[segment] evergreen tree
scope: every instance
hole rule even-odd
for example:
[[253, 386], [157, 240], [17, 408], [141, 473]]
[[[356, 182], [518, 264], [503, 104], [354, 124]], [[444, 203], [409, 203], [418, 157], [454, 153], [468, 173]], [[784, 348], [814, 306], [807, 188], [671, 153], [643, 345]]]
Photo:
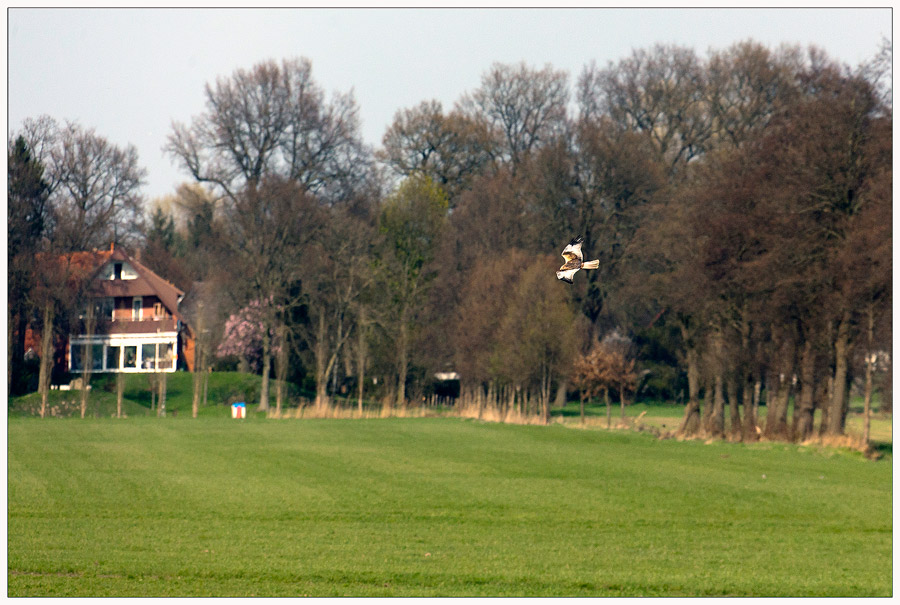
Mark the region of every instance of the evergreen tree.
[[8, 154], [8, 330], [7, 338], [8, 356], [8, 386], [10, 394], [19, 394], [28, 388], [27, 374], [24, 370], [24, 342], [28, 313], [27, 295], [31, 288], [31, 275], [35, 256], [40, 247], [40, 240], [47, 226], [49, 187], [44, 177], [44, 167], [33, 156], [23, 137], [19, 136], [9, 147]]

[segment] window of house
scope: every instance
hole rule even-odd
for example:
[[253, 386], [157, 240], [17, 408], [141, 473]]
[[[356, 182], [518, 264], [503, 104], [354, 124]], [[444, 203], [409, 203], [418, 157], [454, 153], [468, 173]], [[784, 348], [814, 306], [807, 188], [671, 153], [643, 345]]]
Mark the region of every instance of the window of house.
[[173, 367], [174, 361], [174, 351], [171, 343], [160, 343], [158, 347], [158, 353], [159, 369], [169, 369]]
[[106, 370], [118, 370], [120, 366], [120, 359], [121, 347], [117, 346], [106, 346]]
[[122, 263], [114, 263], [113, 279], [117, 280], [121, 280], [122, 278], [122, 267], [123, 267]]
[[98, 343], [87, 345], [83, 343], [73, 343], [70, 348], [71, 362], [72, 371], [84, 371], [85, 359], [86, 355], [90, 355], [89, 365], [92, 370], [102, 371], [104, 364], [104, 344]]
[[157, 365], [156, 362], [156, 343], [150, 343], [148, 344], [143, 344], [141, 348], [141, 367], [144, 369], [156, 369]]
[[99, 343], [91, 345], [91, 366], [93, 371], [102, 371], [104, 362], [104, 345]]
[[82, 360], [84, 347], [80, 344], [71, 343], [70, 348], [70, 363], [72, 371], [80, 371], [83, 367]]
[[137, 367], [137, 347], [133, 345], [129, 346], [123, 346], [123, 368], [129, 368], [133, 369]]
[[154, 303], [153, 311], [155, 319], [156, 318], [160, 318], [164, 317], [164, 313], [162, 304], [159, 302], [155, 302], [157, 303]]
[[114, 298], [105, 297], [98, 300], [96, 311], [97, 318], [102, 319], [114, 319]]
[[143, 302], [142, 297], [134, 297], [132, 304], [132, 320], [142, 320], [142, 306]]

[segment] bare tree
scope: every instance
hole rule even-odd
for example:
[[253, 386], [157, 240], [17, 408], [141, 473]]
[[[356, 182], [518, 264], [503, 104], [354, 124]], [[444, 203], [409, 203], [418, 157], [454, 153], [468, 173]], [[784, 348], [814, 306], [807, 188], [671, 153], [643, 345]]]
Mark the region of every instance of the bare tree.
[[497, 142], [496, 148], [491, 150], [496, 160], [510, 163], [514, 170], [533, 151], [542, 145], [550, 143], [563, 133], [566, 122], [566, 106], [569, 94], [566, 72], [555, 70], [548, 65], [542, 69], [534, 69], [523, 63], [511, 65], [496, 63], [482, 76], [480, 88], [463, 96], [458, 105], [465, 115], [485, 122]]
[[297, 261], [302, 258], [314, 260], [303, 252], [317, 235], [321, 223], [318, 217], [319, 209], [317, 202], [296, 183], [272, 177], [265, 180], [256, 191], [237, 196], [227, 211], [225, 225], [225, 244], [235, 262], [235, 268], [244, 278], [233, 287], [233, 293], [247, 303], [257, 305], [262, 325], [262, 382], [259, 410], [269, 410], [269, 379], [274, 350], [272, 340], [282, 324], [286, 310], [300, 303], [299, 294], [293, 287], [301, 277], [301, 266]]
[[571, 378], [574, 386], [580, 391], [580, 423], [585, 424], [585, 400], [599, 398], [602, 393], [606, 402], [607, 414], [607, 428], [611, 428], [611, 413], [608, 393], [612, 380], [611, 364], [608, 358], [609, 351], [598, 343], [585, 355], [578, 358], [572, 366], [572, 374]]
[[712, 123], [710, 147], [726, 146], [739, 147], [767, 126], [780, 109], [786, 106], [798, 93], [795, 76], [802, 63], [802, 54], [797, 46], [787, 46], [773, 52], [761, 44], [744, 40], [722, 51], [712, 51], [706, 66], [706, 104]]
[[189, 125], [174, 123], [166, 148], [199, 183], [208, 183], [232, 201], [241, 195], [251, 196], [266, 176], [276, 176], [295, 181], [318, 196], [327, 198], [346, 194], [347, 183], [357, 179], [369, 163], [367, 152], [360, 140], [358, 113], [352, 94], [336, 95], [332, 103], [325, 103], [324, 94], [312, 78], [312, 66], [307, 58], [260, 62], [249, 69], [238, 69], [229, 78], [221, 77], [205, 88], [207, 109]]
[[223, 306], [219, 290], [225, 285], [214, 282], [194, 282], [191, 288], [186, 294], [179, 307], [186, 320], [187, 325], [186, 330], [192, 337], [193, 344], [192, 417], [197, 418], [201, 406], [206, 404], [203, 395], [207, 385], [212, 358], [224, 323], [222, 318]]
[[[316, 240], [308, 245], [304, 258], [310, 259], [300, 273], [304, 284], [303, 301], [311, 324], [299, 333], [313, 351], [315, 362], [316, 394], [316, 406], [320, 408], [328, 404], [327, 384], [330, 376], [336, 379], [339, 366], [338, 360], [344, 346], [353, 335], [354, 328], [359, 329], [366, 319], [359, 317], [365, 304], [361, 299], [374, 280], [371, 268], [373, 237], [366, 217], [355, 216], [345, 208], [329, 208], [321, 223]], [[354, 312], [358, 317], [354, 324]]]
[[662, 160], [669, 166], [671, 172], [676, 173], [691, 160], [704, 152], [711, 134], [711, 122], [706, 111], [705, 92], [705, 73], [699, 59], [692, 49], [677, 46], [657, 44], [652, 49], [635, 49], [629, 57], [601, 69], [593, 62], [583, 71], [578, 83], [579, 101], [586, 115], [598, 117], [607, 114], [617, 123], [648, 137]]
[[419, 172], [426, 174], [446, 191], [452, 207], [456, 197], [471, 181], [474, 176], [485, 169], [489, 163], [491, 142], [484, 124], [457, 111], [445, 115], [439, 101], [425, 101], [412, 108], [398, 111], [383, 138], [383, 149], [377, 154], [400, 178]]
[[122, 149], [90, 129], [85, 129], [73, 121], [60, 126], [51, 118], [45, 116], [36, 120], [26, 120], [23, 135], [33, 149], [38, 150], [41, 162], [46, 166], [46, 176], [49, 185], [53, 235], [59, 249], [66, 251], [86, 250], [97, 247], [105, 247], [112, 241], [127, 244], [136, 243], [143, 217], [142, 197], [140, 193], [147, 171], [139, 166], [136, 149], [131, 144]]

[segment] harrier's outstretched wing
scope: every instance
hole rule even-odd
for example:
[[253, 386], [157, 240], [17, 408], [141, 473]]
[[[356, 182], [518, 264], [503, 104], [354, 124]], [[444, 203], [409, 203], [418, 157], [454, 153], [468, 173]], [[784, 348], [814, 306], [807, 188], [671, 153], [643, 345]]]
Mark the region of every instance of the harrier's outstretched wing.
[[574, 274], [579, 270], [577, 269], [572, 269], [564, 271], [562, 270], [556, 272], [557, 278], [562, 281], [572, 284], [573, 282], [573, 278]]
[[581, 247], [584, 240], [582, 236], [579, 235], [572, 240], [563, 250], [562, 255], [567, 261], [575, 259], [581, 261], [583, 257]]

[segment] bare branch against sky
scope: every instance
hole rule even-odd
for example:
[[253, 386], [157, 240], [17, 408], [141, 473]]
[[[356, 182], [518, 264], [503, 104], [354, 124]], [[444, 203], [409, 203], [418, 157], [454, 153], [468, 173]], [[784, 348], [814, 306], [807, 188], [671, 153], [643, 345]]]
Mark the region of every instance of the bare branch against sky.
[[893, 28], [890, 7], [877, 8], [725, 9], [672, 8], [660, 9], [380, 9], [78, 9], [12, 8], [8, 10], [8, 133], [20, 130], [23, 119], [46, 114], [93, 128], [116, 145], [134, 144], [148, 173], [145, 195], [151, 198], [172, 193], [178, 184], [191, 179], [162, 150], [173, 121], [186, 122], [204, 110], [204, 85], [263, 60], [306, 56], [312, 63], [313, 76], [329, 94], [353, 92], [360, 111], [365, 142], [377, 147], [395, 112], [435, 98], [449, 109], [463, 94], [478, 87], [482, 75], [494, 63], [526, 63], [542, 69], [546, 64], [568, 73], [571, 83], [585, 65], [619, 60], [635, 49], [663, 42], [692, 47], [699, 55], [749, 38], [773, 47], [782, 43], [819, 46], [836, 59], [853, 66], [874, 56]]

